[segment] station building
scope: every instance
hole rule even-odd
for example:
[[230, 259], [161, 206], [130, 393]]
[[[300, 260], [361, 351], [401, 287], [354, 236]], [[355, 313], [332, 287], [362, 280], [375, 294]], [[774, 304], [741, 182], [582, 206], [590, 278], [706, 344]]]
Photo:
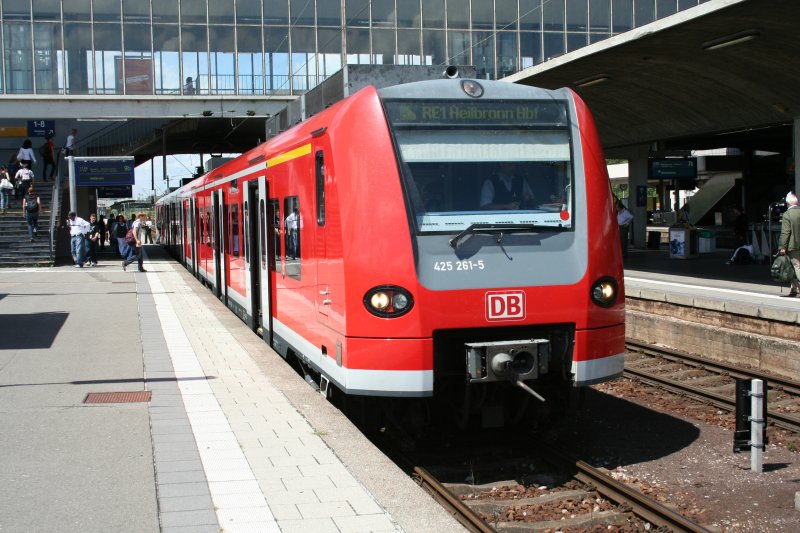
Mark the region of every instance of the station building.
[[[87, 156], [134, 155], [137, 165], [160, 155], [183, 153], [238, 153], [256, 145], [268, 136], [264, 121], [347, 65], [470, 65], [478, 78], [574, 89], [587, 101], [597, 120], [607, 155], [631, 161], [629, 192], [651, 185], [648, 161], [654, 157], [689, 156], [696, 149], [714, 149], [727, 156], [702, 160], [701, 178], [730, 171], [727, 203], [752, 204], [758, 217], [775, 196], [798, 180], [794, 162], [800, 128], [793, 115], [800, 86], [791, 56], [800, 52], [791, 25], [799, 11], [792, 0], [766, 3], [749, 0], [242, 0], [1, 0], [2, 62], [0, 73], [0, 158], [12, 159], [24, 138], [39, 146], [46, 132], [52, 133], [59, 148], [72, 128], [78, 128], [78, 154]], [[632, 205], [636, 216], [635, 243], [644, 247], [650, 202]], [[658, 209], [670, 211], [670, 184], [659, 183]], [[749, 197], [747, 180], [757, 185], [759, 198]], [[706, 200], [711, 216], [715, 215], [713, 200]], [[703, 60], [704, 54], [718, 58], [714, 64]]]

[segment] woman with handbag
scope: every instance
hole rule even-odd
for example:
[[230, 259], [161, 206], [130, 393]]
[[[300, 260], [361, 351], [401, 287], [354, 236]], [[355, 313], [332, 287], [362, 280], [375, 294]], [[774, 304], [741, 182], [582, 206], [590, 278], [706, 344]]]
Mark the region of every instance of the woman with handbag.
[[4, 166], [0, 168], [0, 210], [6, 211], [10, 205], [10, 192], [15, 188], [11, 181], [7, 168]]
[[23, 143], [17, 155], [17, 160], [21, 163], [25, 162], [29, 169], [32, 169], [34, 164], [37, 162], [35, 157], [33, 148], [32, 147], [32, 143], [30, 139], [26, 139]]

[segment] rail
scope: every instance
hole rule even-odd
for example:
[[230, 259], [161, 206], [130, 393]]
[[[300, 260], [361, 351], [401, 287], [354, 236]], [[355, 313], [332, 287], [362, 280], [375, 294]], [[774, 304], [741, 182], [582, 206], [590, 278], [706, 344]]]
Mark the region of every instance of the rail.
[[414, 468], [412, 477], [416, 482], [430, 493], [450, 514], [470, 531], [481, 533], [495, 533], [496, 531], [471, 509], [458, 497], [450, 491], [428, 472], [423, 468], [418, 466]]
[[[662, 357], [666, 359], [701, 367], [712, 372], [729, 375], [735, 379], [761, 379], [766, 381], [771, 389], [779, 388], [788, 393], [800, 395], [800, 386], [797, 382], [752, 370], [739, 368], [719, 362], [665, 348], [641, 344], [629, 341], [625, 343], [630, 350], [647, 355]], [[736, 407], [735, 397], [720, 394], [661, 375], [646, 372], [642, 370], [626, 367], [622, 375], [632, 378], [663, 388], [670, 391], [710, 403], [716, 407], [729, 411], [734, 411]], [[795, 417], [771, 408], [768, 404], [768, 417], [774, 425], [796, 432], [800, 432], [800, 418]]]

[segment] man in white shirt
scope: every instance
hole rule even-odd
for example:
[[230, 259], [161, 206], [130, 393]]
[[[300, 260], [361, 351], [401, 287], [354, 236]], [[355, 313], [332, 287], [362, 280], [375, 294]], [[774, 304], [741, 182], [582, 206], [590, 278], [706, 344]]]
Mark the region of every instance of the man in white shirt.
[[299, 227], [299, 212], [296, 207], [285, 219], [286, 229], [289, 236], [289, 240], [287, 244], [290, 246], [290, 250], [287, 250], [287, 256], [289, 256], [293, 259], [299, 257], [299, 235], [298, 231]]
[[70, 226], [71, 249], [76, 268], [83, 268], [85, 262], [86, 250], [85, 243], [86, 235], [89, 231], [91, 226], [87, 221], [77, 216], [74, 211], [68, 214], [67, 224]]

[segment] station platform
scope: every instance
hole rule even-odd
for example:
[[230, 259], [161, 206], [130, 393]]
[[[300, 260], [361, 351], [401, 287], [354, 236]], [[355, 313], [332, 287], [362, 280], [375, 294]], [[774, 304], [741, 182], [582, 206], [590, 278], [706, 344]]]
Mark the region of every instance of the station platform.
[[0, 529], [3, 533], [39, 531], [80, 532], [271, 532], [462, 531], [462, 527], [377, 449], [327, 400], [313, 390], [284, 361], [158, 246], [146, 246], [145, 273], [123, 271], [118, 261], [101, 261], [98, 267], [78, 269], [70, 265], [50, 268], [4, 269], [0, 281], [0, 442]]
[[640, 299], [672, 303], [716, 311], [727, 311], [738, 315], [775, 320], [792, 324], [800, 324], [800, 298], [784, 297], [789, 293], [788, 284], [780, 284], [772, 280], [769, 271], [770, 263], [753, 263], [745, 265], [728, 264], [733, 250], [724, 250], [694, 255], [686, 259], [671, 258], [667, 249], [663, 247], [657, 250], [631, 248], [624, 262], [626, 296]]

